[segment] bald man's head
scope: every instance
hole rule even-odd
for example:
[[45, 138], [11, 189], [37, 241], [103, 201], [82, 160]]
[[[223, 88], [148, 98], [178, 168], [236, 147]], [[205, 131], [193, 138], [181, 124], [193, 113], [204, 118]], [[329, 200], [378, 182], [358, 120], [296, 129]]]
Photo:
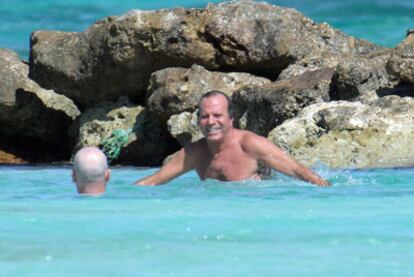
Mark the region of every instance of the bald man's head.
[[105, 155], [102, 151], [95, 147], [84, 147], [77, 152], [74, 158], [73, 171], [73, 180], [76, 184], [79, 193], [93, 194], [102, 193], [105, 191], [106, 184], [109, 180], [110, 174], [107, 163], [107, 159]]

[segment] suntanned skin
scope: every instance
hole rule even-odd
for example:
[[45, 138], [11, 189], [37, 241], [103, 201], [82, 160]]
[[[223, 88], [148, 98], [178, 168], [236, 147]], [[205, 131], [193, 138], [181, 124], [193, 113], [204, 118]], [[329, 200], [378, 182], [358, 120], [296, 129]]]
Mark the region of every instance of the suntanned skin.
[[201, 101], [199, 109], [199, 125], [204, 138], [182, 149], [166, 164], [155, 174], [137, 181], [135, 185], [157, 185], [165, 183], [182, 174], [194, 169], [202, 180], [209, 178], [225, 181], [235, 181], [249, 179], [260, 179], [259, 170], [259, 162], [284, 174], [321, 186], [329, 186], [330, 184], [319, 176], [286, 154], [278, 147], [267, 139], [252, 132], [233, 128], [233, 121], [228, 112], [227, 99], [221, 94], [206, 97]]

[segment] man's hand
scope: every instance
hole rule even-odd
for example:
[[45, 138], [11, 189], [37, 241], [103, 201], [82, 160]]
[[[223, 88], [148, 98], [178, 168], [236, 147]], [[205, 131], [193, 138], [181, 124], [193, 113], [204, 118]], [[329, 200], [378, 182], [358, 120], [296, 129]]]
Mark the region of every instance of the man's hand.
[[153, 181], [150, 180], [157, 178], [153, 175], [146, 177], [135, 182], [134, 185], [141, 186], [156, 186], [161, 184], [158, 184]]

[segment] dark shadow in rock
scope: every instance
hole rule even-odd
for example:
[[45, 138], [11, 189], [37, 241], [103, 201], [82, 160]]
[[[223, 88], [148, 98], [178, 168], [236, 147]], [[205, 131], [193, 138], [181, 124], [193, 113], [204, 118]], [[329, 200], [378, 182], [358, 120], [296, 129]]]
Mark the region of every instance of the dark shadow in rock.
[[409, 84], [411, 83], [401, 81], [401, 82], [391, 88], [382, 88], [377, 90], [377, 96], [382, 97], [390, 95], [396, 95], [402, 97], [408, 96], [409, 97], [414, 97], [414, 84]]
[[10, 164], [19, 163], [17, 164], [26, 163], [34, 164], [37, 163], [58, 163], [70, 160], [71, 155], [69, 149], [63, 149], [61, 145], [57, 145], [45, 142], [39, 139], [35, 138], [23, 138], [18, 136], [8, 137], [2, 136], [0, 139], [0, 152], [8, 153], [10, 157], [14, 156], [15, 157], [8, 161], [3, 161], [0, 163], [6, 163]]

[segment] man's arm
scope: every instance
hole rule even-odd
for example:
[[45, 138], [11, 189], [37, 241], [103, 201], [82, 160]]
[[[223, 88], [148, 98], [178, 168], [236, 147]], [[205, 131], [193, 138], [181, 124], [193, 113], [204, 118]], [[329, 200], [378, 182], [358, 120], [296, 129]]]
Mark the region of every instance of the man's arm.
[[301, 164], [292, 157], [284, 153], [284, 151], [267, 139], [252, 133], [247, 133], [243, 141], [243, 146], [246, 150], [248, 152], [253, 155], [259, 160], [265, 163], [265, 165], [285, 174], [320, 186], [328, 186], [331, 184], [308, 168]]
[[135, 182], [135, 185], [152, 186], [163, 184], [187, 172], [193, 168], [188, 160], [186, 156], [186, 150], [183, 148], [172, 157], [171, 160], [161, 167], [159, 171], [150, 176], [146, 177]]

